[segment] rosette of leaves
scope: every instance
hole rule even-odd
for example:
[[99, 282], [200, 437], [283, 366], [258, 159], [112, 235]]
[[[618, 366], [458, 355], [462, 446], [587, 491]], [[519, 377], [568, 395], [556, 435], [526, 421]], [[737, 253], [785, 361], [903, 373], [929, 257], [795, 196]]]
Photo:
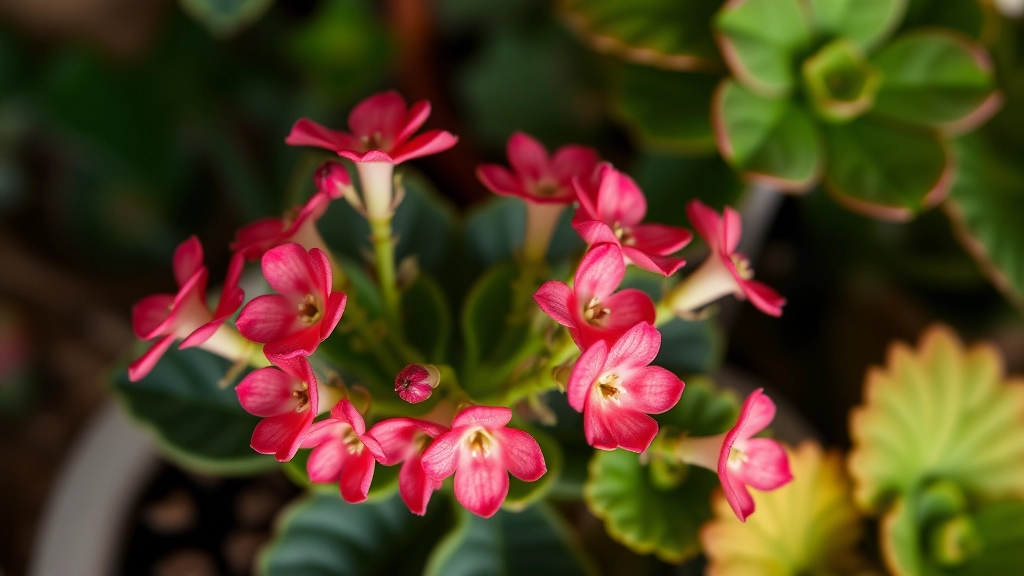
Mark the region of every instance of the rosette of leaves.
[[900, 342], [891, 346], [885, 367], [870, 369], [865, 386], [865, 402], [851, 414], [852, 449], [848, 465], [855, 484], [855, 499], [861, 510], [877, 514], [891, 508], [896, 502], [905, 501], [938, 480], [950, 482], [973, 503], [979, 504], [1010, 499], [1024, 499], [1024, 381], [1006, 379], [1001, 357], [994, 347], [985, 343], [966, 350], [952, 331], [938, 325], [927, 330], [916, 350]]
[[802, 192], [821, 182], [845, 207], [876, 217], [903, 220], [937, 203], [949, 193], [955, 167], [948, 136], [968, 131], [989, 117], [1000, 103], [989, 58], [982, 45], [952, 29], [934, 28], [911, 30], [889, 39], [904, 17], [905, 0], [867, 0], [855, 3], [832, 0], [741, 0], [727, 2], [714, 19], [717, 38], [732, 77], [719, 84], [713, 100], [712, 115], [719, 150], [731, 165], [750, 179], [763, 181], [786, 191]]
[[744, 522], [739, 521], [722, 493], [716, 493], [712, 506], [716, 517], [701, 530], [700, 539], [705, 554], [709, 560], [707, 575], [726, 576], [749, 574], [797, 575], [810, 574], [827, 574], [832, 575], [857, 574], [863, 563], [856, 550], [863, 533], [859, 512], [852, 501], [849, 481], [839, 452], [825, 452], [816, 443], [808, 441], [789, 451], [790, 466], [794, 478], [792, 482], [771, 492], [752, 491], [757, 511]]

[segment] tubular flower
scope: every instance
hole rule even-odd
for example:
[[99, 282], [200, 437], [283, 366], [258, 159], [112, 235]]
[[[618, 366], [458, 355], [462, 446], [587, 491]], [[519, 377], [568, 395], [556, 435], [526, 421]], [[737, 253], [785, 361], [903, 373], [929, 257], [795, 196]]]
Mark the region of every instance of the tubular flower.
[[439, 482], [453, 474], [456, 499], [471, 512], [486, 518], [496, 513], [507, 496], [509, 485], [508, 473], [527, 482], [537, 481], [547, 470], [540, 446], [534, 438], [524, 431], [506, 427], [512, 416], [511, 409], [503, 407], [473, 406], [460, 411], [454, 418], [452, 429], [438, 436], [422, 455], [422, 467], [427, 476]]
[[575, 200], [572, 182], [576, 178], [587, 180], [593, 177], [599, 160], [598, 154], [592, 148], [576, 145], [569, 145], [559, 148], [551, 158], [542, 144], [524, 133], [518, 132], [511, 136], [507, 144], [507, 154], [512, 170], [498, 164], [484, 164], [477, 167], [477, 178], [490, 190], [498, 195], [519, 197], [527, 203], [527, 222], [525, 251], [528, 258], [535, 260], [543, 259], [558, 219], [563, 209]]
[[743, 522], [754, 510], [754, 501], [747, 486], [760, 490], [767, 491], [781, 487], [792, 480], [788, 458], [780, 442], [767, 438], [751, 438], [766, 428], [774, 418], [776, 410], [775, 404], [764, 394], [762, 389], [757, 389], [747, 397], [743, 405], [736, 425], [726, 433], [710, 437], [680, 439], [676, 452], [682, 461], [717, 471], [727, 500], [738, 518]]
[[618, 244], [626, 261], [646, 270], [668, 276], [674, 273], [685, 264], [685, 260], [668, 256], [684, 247], [692, 238], [692, 234], [684, 229], [660, 224], [641, 224], [647, 212], [646, 200], [642, 192], [632, 179], [608, 164], [603, 164], [599, 169], [599, 179], [596, 187], [590, 182], [579, 179], [574, 180], [575, 193], [580, 205], [573, 219], [573, 226], [589, 246], [607, 242]]
[[225, 320], [235, 312], [244, 300], [244, 293], [237, 285], [245, 262], [237, 256], [231, 260], [221, 297], [215, 310], [211, 312], [207, 304], [206, 293], [208, 270], [203, 264], [203, 250], [197, 238], [192, 236], [176, 248], [173, 260], [173, 269], [178, 287], [177, 294], [158, 294], [145, 297], [134, 306], [132, 312], [132, 327], [137, 337], [142, 340], [158, 339], [150, 349], [128, 367], [130, 381], [137, 381], [145, 377], [174, 342], [181, 339], [180, 349], [199, 346], [232, 359], [240, 359], [244, 354], [248, 343], [234, 331], [222, 326]]
[[325, 244], [315, 224], [326, 211], [331, 201], [354, 192], [347, 172], [338, 163], [325, 163], [318, 171], [315, 180], [318, 190], [303, 207], [295, 207], [280, 218], [268, 218], [257, 221], [240, 229], [236, 234], [235, 240], [231, 245], [232, 250], [243, 255], [248, 262], [258, 260], [270, 249], [288, 242], [294, 242], [308, 250], [314, 248], [325, 249]]
[[365, 500], [373, 477], [376, 459], [383, 459], [384, 455], [375, 439], [366, 433], [364, 419], [348, 399], [343, 399], [333, 407], [328, 418], [313, 424], [301, 443], [302, 448], [313, 448], [307, 463], [307, 471], [311, 481], [319, 483], [339, 483], [340, 492], [344, 500], [351, 503], [357, 503]]
[[345, 308], [346, 294], [332, 290], [332, 277], [331, 266], [324, 252], [314, 247], [309, 253], [296, 243], [287, 243], [267, 251], [261, 261], [263, 273], [271, 287], [280, 293], [256, 297], [243, 308], [236, 323], [241, 334], [251, 340], [266, 344], [264, 351], [268, 358], [311, 355], [322, 341], [328, 337], [339, 321]]
[[615, 243], [596, 245], [584, 257], [576, 273], [573, 288], [559, 281], [546, 281], [533, 296], [544, 312], [557, 322], [567, 327], [573, 339], [581, 349], [587, 349], [598, 341], [613, 343], [627, 331], [639, 323], [654, 324], [656, 316], [655, 306], [647, 294], [637, 289], [626, 289], [615, 293], [625, 274], [625, 266], [620, 249]]
[[570, 374], [567, 390], [568, 402], [577, 411], [583, 413], [585, 433], [588, 443], [598, 449], [613, 450], [620, 447], [638, 453], [647, 449], [659, 431], [657, 422], [648, 415], [667, 411], [678, 402], [683, 392], [684, 382], [663, 367], [649, 366], [660, 350], [661, 333], [649, 323], [639, 323], [625, 333], [610, 347], [603, 341], [599, 341], [583, 352]]
[[432, 493], [442, 486], [442, 481], [433, 479], [425, 473], [421, 462], [423, 453], [432, 439], [448, 431], [447, 427], [429, 421], [409, 418], [393, 418], [376, 423], [367, 434], [378, 442], [383, 456], [377, 460], [381, 464], [387, 466], [403, 463], [399, 473], [399, 493], [411, 512], [418, 515], [424, 515]]
[[753, 279], [753, 271], [747, 258], [736, 251], [741, 235], [741, 220], [739, 214], [727, 206], [722, 216], [698, 200], [692, 200], [687, 207], [687, 214], [696, 232], [708, 244], [711, 254], [699, 268], [674, 288], [668, 298], [671, 308], [679, 314], [688, 314], [723, 296], [733, 294], [739, 298], [749, 298], [752, 304], [764, 313], [774, 316], [780, 316], [786, 300], [767, 285]]
[[241, 405], [246, 411], [263, 419], [255, 428], [251, 443], [252, 449], [262, 454], [274, 454], [279, 462], [288, 461], [294, 456], [318, 412], [319, 398], [317, 381], [307, 360], [302, 357], [276, 359], [279, 368], [272, 367], [260, 368], [248, 374], [235, 388]]

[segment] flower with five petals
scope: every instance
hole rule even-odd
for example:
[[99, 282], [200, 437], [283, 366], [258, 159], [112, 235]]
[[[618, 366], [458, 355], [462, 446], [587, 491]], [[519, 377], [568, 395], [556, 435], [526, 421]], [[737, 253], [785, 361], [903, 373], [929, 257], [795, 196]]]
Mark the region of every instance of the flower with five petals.
[[432, 439], [447, 431], [447, 427], [429, 421], [410, 418], [392, 418], [377, 423], [366, 433], [378, 442], [382, 455], [377, 461], [385, 467], [402, 463], [399, 473], [399, 492], [402, 499], [413, 514], [424, 515], [432, 493], [442, 486], [442, 481], [433, 479], [425, 473], [422, 464], [422, 456]]
[[307, 472], [311, 481], [318, 483], [339, 483], [340, 492], [344, 500], [351, 503], [357, 503], [365, 500], [373, 477], [376, 459], [383, 459], [384, 455], [375, 439], [366, 433], [364, 419], [348, 399], [343, 399], [333, 407], [328, 418], [313, 424], [309, 431], [302, 440], [301, 447], [313, 449], [307, 462]]
[[251, 445], [256, 452], [263, 454], [274, 454], [279, 462], [288, 461], [294, 456], [318, 411], [318, 383], [307, 360], [302, 356], [293, 358], [276, 358], [277, 367], [260, 368], [248, 374], [235, 388], [241, 405], [247, 412], [263, 418], [254, 430]]

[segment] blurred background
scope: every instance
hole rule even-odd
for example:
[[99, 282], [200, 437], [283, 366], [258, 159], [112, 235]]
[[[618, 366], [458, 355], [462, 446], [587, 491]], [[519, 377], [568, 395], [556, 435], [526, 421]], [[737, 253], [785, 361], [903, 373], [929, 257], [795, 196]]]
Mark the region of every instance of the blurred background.
[[[238, 226], [298, 203], [309, 189], [307, 156], [282, 142], [294, 120], [304, 116], [341, 129], [350, 106], [372, 92], [395, 87], [409, 100], [430, 99], [434, 108], [427, 127], [447, 129], [461, 138], [454, 150], [415, 163], [453, 203], [464, 208], [488, 197], [472, 172], [480, 161], [504, 161], [504, 142], [514, 130], [524, 130], [551, 146], [572, 142], [589, 144], [637, 179], [651, 199], [651, 219], [685, 226], [685, 201], [696, 196], [718, 205], [741, 201], [745, 187], [712, 150], [684, 150], [650, 137], [634, 124], [620, 79], [636, 66], [590, 49], [557, 6], [546, 0], [146, 0], [0, 0], [0, 573], [16, 575], [26, 572], [42, 512], [58, 476], [88, 421], [109, 401], [110, 367], [130, 353], [134, 340], [129, 326], [131, 305], [147, 293], [174, 291], [169, 259], [176, 245], [193, 233], [202, 240], [215, 279], [226, 269], [229, 242]], [[828, 445], [848, 447], [847, 411], [860, 400], [862, 376], [869, 365], [881, 363], [891, 338], [915, 341], [921, 328], [934, 321], [948, 322], [970, 339], [993, 338], [1006, 354], [1012, 372], [1024, 372], [1024, 328], [1015, 299], [997, 290], [959, 242], [946, 212], [936, 208], [905, 224], [879, 222], [843, 210], [821, 192], [782, 200], [757, 260], [758, 276], [790, 299], [785, 316], [776, 320], [743, 306], [727, 331], [726, 364], [751, 376], [795, 407]], [[274, 514], [296, 491], [280, 476], [228, 480], [199, 477], [165, 465], [137, 498], [121, 564], [122, 574], [249, 574], [254, 551], [265, 540]], [[1013, 115], [994, 121], [1004, 132], [1024, 131]], [[1009, 182], [1012, 194], [1024, 195], [1024, 181]]]

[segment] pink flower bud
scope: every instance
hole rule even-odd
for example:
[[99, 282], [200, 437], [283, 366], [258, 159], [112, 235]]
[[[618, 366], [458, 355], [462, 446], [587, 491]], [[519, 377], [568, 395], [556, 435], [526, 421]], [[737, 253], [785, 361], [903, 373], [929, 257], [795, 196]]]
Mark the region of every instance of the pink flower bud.
[[395, 390], [403, 400], [413, 404], [425, 401], [429, 398], [432, 392], [440, 383], [440, 374], [438, 369], [432, 365], [410, 364], [399, 373], [395, 381]]
[[324, 162], [317, 170], [314, 177], [315, 184], [318, 191], [327, 194], [332, 200], [346, 196], [348, 189], [352, 188], [351, 179], [346, 169], [338, 162]]

